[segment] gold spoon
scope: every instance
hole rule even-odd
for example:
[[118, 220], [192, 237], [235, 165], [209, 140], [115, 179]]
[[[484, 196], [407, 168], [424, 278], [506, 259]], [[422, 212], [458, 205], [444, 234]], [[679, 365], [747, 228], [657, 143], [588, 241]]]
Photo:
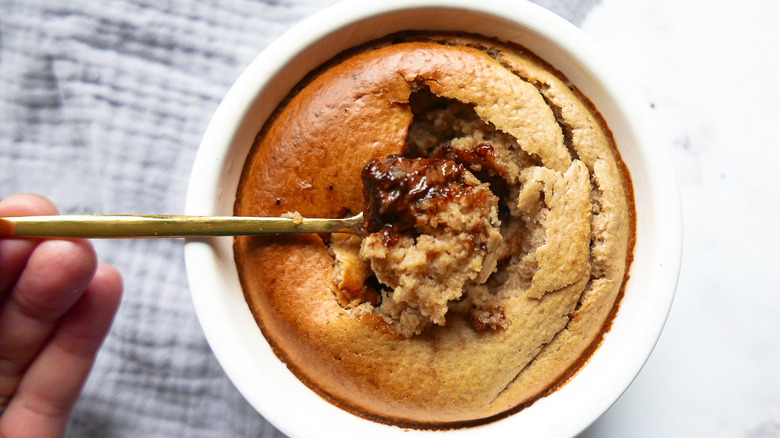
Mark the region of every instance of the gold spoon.
[[313, 218], [298, 219], [267, 217], [197, 216], [149, 215], [68, 215], [5, 217], [0, 218], [0, 237], [45, 237], [68, 238], [159, 238], [282, 234], [325, 233], [350, 233], [363, 237], [363, 213], [345, 219]]

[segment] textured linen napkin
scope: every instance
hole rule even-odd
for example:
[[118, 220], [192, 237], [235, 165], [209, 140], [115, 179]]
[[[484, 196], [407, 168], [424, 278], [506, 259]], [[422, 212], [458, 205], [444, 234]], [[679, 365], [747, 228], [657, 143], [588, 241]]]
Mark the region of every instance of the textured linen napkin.
[[[93, 213], [182, 214], [187, 181], [200, 138], [220, 99], [244, 67], [276, 37], [298, 21], [331, 4], [334, 0], [194, 1], [124, 0], [107, 2], [100, 0], [0, 0], [0, 197], [19, 192], [36, 192], [51, 198], [64, 214]], [[251, 408], [226, 377], [205, 341], [189, 296], [183, 261], [183, 243], [181, 239], [95, 241], [101, 259], [117, 266], [125, 278], [125, 295], [116, 319], [74, 413], [68, 433], [72, 437], [168, 436], [187, 437], [265, 437], [284, 436]], [[539, 1], [578, 25], [598, 0]]]

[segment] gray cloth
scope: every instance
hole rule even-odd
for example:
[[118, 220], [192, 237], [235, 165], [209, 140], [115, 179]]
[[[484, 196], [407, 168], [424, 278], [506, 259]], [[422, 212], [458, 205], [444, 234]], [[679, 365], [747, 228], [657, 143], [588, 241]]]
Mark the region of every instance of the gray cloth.
[[[99, 0], [0, 0], [0, 197], [19, 192], [36, 192], [51, 198], [63, 213], [129, 213], [182, 214], [188, 177], [201, 136], [220, 99], [245, 66], [276, 37], [298, 21], [335, 0], [193, 1], [125, 0], [108, 2]], [[125, 294], [117, 317], [72, 417], [69, 436], [273, 437], [283, 435], [256, 413], [229, 382], [207, 345], [190, 300], [183, 261], [182, 240], [95, 241], [101, 259], [118, 266], [125, 278]], [[540, 2], [578, 24], [596, 1], [553, 0]]]

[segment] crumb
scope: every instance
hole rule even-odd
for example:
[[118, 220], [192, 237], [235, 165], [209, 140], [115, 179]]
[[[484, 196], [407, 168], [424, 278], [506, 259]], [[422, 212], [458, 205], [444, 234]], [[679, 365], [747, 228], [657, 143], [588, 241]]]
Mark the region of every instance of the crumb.
[[301, 224], [302, 223], [304, 218], [298, 211], [293, 211], [295, 212], [287, 212], [282, 214], [281, 217], [290, 219], [297, 225]]

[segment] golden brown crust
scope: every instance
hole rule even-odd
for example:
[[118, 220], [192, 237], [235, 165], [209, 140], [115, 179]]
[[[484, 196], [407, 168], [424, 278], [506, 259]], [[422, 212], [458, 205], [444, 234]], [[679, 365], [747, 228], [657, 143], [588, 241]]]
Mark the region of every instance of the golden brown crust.
[[[479, 116], [516, 138], [521, 149], [539, 160], [547, 176], [534, 179], [560, 195], [550, 196], [548, 205], [541, 203], [553, 234], [572, 228], [577, 239], [562, 238], [525, 258], [540, 256], [527, 266], [518, 261], [507, 269], [521, 271], [564, 253], [563, 259], [549, 263], [552, 276], [540, 275], [536, 288], [510, 276], [500, 296], [509, 327], [498, 330], [477, 330], [462, 314], [449, 315], [445, 327], [433, 327], [410, 340], [389, 329], [379, 316], [346, 308], [336, 298], [332, 252], [319, 236], [269, 237], [240, 237], [235, 240], [236, 261], [247, 300], [264, 334], [282, 360], [310, 387], [336, 404], [370, 419], [413, 427], [448, 427], [486, 421], [528, 404], [570, 375], [598, 342], [616, 304], [632, 246], [633, 228], [630, 182], [602, 119], [556, 71], [525, 50], [476, 37], [444, 35], [420, 35], [408, 38], [422, 40], [393, 44], [378, 42], [318, 74], [279, 111], [263, 131], [244, 169], [235, 207], [236, 215], [275, 216], [294, 210], [307, 217], [333, 217], [362, 210], [360, 171], [370, 159], [404, 152], [412, 113], [409, 102], [413, 82], [425, 83], [434, 94], [470, 104]], [[532, 169], [515, 175], [519, 184], [533, 180]], [[589, 193], [590, 204], [582, 196], [566, 197], [569, 192]], [[596, 250], [582, 255], [594, 241]]]

